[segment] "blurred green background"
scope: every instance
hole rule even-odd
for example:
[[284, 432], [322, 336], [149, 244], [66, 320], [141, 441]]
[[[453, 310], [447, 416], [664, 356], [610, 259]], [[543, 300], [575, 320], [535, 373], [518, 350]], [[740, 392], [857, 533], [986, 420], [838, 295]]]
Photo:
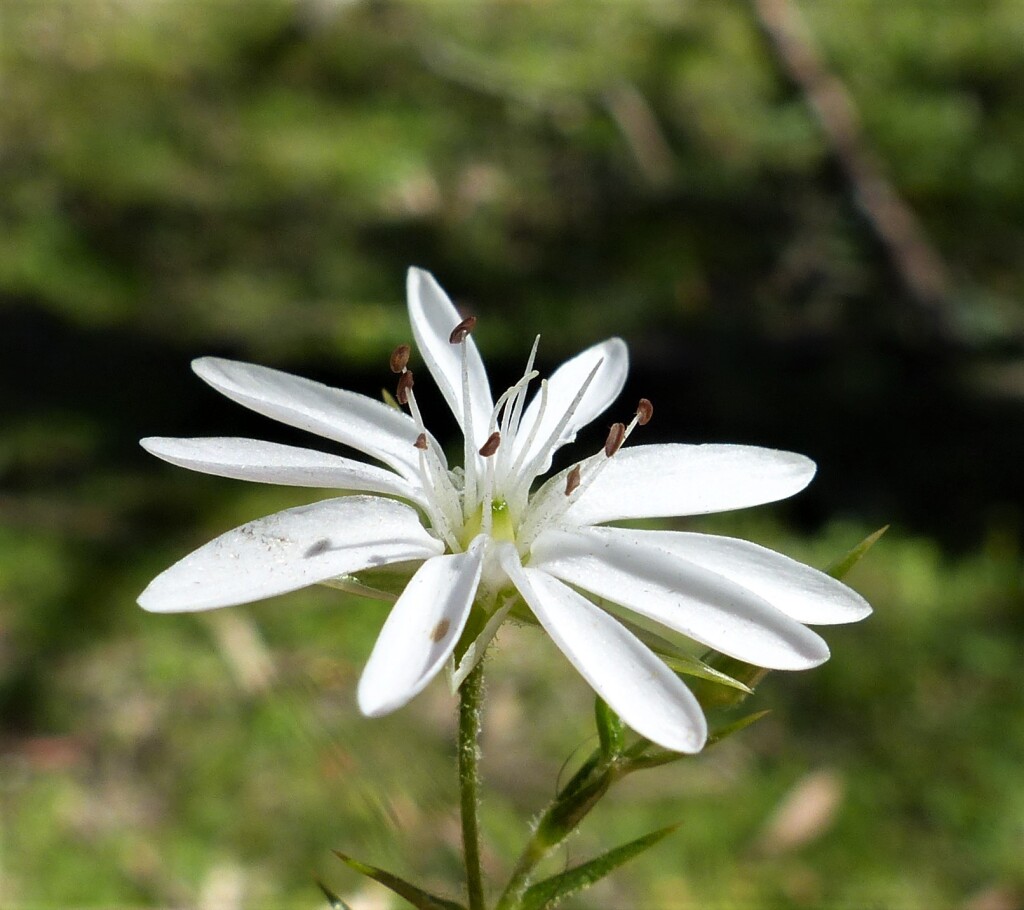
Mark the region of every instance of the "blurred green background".
[[[612, 333], [627, 338], [634, 362], [625, 408], [643, 394], [657, 409], [646, 440], [745, 442], [804, 451], [820, 462], [817, 482], [790, 504], [692, 522], [695, 528], [745, 536], [822, 567], [886, 521], [894, 527], [849, 579], [877, 608], [868, 623], [827, 631], [834, 659], [816, 672], [769, 677], [751, 704], [772, 717], [705, 756], [625, 782], [571, 843], [565, 863], [680, 819], [679, 833], [573, 905], [610, 908], [927, 907], [1004, 910], [1024, 907], [1024, 720], [1021, 519], [1024, 500], [1024, 12], [1020, 0], [799, 0], [729, 0], [475, 2], [3, 0], [0, 24], [0, 907], [318, 908], [317, 874], [359, 908], [397, 906], [330, 858], [332, 846], [452, 893], [459, 863], [452, 738], [454, 704], [440, 682], [396, 716], [369, 722], [354, 711], [354, 686], [384, 611], [321, 588], [244, 608], [196, 616], [146, 616], [133, 601], [153, 574], [234, 524], [323, 495], [192, 475], [149, 459], [136, 445], [142, 435], [250, 435], [287, 442], [306, 441], [219, 398], [188, 371], [201, 353], [249, 359], [371, 394], [391, 383], [386, 354], [409, 335], [402, 302], [405, 267], [423, 265], [480, 320], [477, 336], [497, 385], [517, 376], [537, 331], [543, 368]], [[591, 693], [547, 640], [513, 628], [491, 662], [485, 741], [485, 865], [495, 880], [506, 870], [568, 755], [590, 746]], [[450, 425], [425, 391], [433, 426]]]

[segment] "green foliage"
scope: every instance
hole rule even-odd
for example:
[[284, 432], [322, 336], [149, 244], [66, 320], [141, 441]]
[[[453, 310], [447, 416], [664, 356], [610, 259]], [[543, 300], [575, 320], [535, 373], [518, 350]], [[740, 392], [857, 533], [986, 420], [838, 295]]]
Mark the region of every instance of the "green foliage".
[[419, 910], [466, 910], [461, 904], [433, 895], [386, 871], [354, 859], [338, 851], [333, 852], [345, 864], [355, 871], [376, 881], [403, 898]]
[[[350, 4], [310, 7], [284, 0], [227, 1], [181, 11], [176, 4], [145, 4], [124, 12], [103, 0], [10, 3], [0, 50], [6, 76], [0, 128], [8, 139], [0, 182], [0, 293], [77, 321], [125, 326], [200, 348], [237, 347], [261, 359], [314, 355], [370, 364], [399, 339], [400, 276], [410, 260], [428, 265], [486, 315], [508, 350], [542, 330], [554, 354], [570, 347], [563, 326], [574, 326], [573, 345], [621, 329], [619, 314], [627, 305], [640, 325], [687, 314], [718, 325], [732, 322], [736, 304], [710, 305], [737, 270], [761, 282], [744, 296], [749, 318], [784, 332], [843, 324], [842, 303], [855, 296], [880, 327], [890, 323], [892, 302], [876, 298], [886, 279], [855, 216], [838, 204], [826, 173], [827, 151], [805, 106], [780, 79], [745, 3], [702, 5], [632, 2], [599, 6], [420, 3]], [[1024, 204], [1017, 70], [1022, 58], [1013, 28], [1015, 0], [923, 14], [921, 5], [805, 3], [816, 32], [863, 111], [864, 120], [898, 186], [920, 208], [957, 272], [990, 291], [985, 308], [1020, 325], [1019, 239], [1011, 229]], [[956, 297], [967, 321], [981, 304], [975, 294]]]
[[532, 885], [526, 892], [521, 903], [522, 910], [548, 910], [570, 896], [591, 886], [625, 863], [654, 846], [667, 836], [677, 830], [677, 824], [653, 832], [607, 852], [599, 857]]

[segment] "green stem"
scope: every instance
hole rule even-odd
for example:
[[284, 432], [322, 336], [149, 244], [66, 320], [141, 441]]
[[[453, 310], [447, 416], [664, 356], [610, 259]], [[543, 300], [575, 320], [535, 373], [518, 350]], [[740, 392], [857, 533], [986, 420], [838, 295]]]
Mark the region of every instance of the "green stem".
[[497, 904], [497, 910], [517, 910], [534, 876], [536, 867], [568, 837], [624, 771], [615, 760], [605, 761], [598, 750], [591, 756], [543, 812], [513, 871], [509, 881]]
[[483, 692], [483, 665], [481, 660], [460, 685], [458, 758], [462, 828], [469, 910], [485, 910], [484, 894], [480, 859], [478, 811], [479, 795], [479, 761], [478, 738], [480, 733]]

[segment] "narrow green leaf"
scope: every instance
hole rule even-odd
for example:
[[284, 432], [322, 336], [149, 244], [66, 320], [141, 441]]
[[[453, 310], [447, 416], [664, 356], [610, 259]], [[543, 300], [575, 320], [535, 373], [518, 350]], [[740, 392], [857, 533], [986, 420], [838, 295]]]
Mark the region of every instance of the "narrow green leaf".
[[611, 758], [621, 753], [625, 743], [625, 729], [620, 717], [598, 696], [595, 700], [595, 718], [602, 754], [607, 758]]
[[885, 533], [891, 525], [885, 525], [868, 536], [844, 555], [827, 567], [824, 571], [833, 578], [842, 579], [867, 553], [872, 547]]
[[662, 655], [662, 659], [673, 671], [714, 683], [739, 690], [747, 695], [753, 694], [753, 690], [742, 682], [695, 657], [683, 654]]
[[321, 881], [317, 878], [316, 883], [326, 898], [330, 907], [334, 910], [352, 910], [352, 908], [335, 893], [330, 889]]
[[[623, 774], [631, 774], [637, 771], [658, 767], [692, 757], [686, 754], [664, 750], [648, 753], [637, 750], [631, 750], [622, 767]], [[763, 710], [745, 716], [738, 720], [718, 727], [711, 731], [708, 737], [705, 748], [709, 748], [736, 733], [755, 723], [770, 713], [770, 710]]]
[[379, 868], [363, 863], [335, 850], [335, 855], [348, 866], [359, 873], [375, 880], [403, 898], [419, 910], [466, 910], [461, 904], [432, 894], [409, 883], [398, 877]]
[[673, 825], [655, 831], [610, 851], [592, 860], [535, 884], [526, 891], [521, 902], [522, 910], [547, 910], [562, 900], [592, 885], [634, 857], [652, 847], [665, 837], [675, 831], [679, 826]]
[[738, 732], [752, 725], [771, 713], [770, 709], [752, 713], [730, 723], [717, 728], [710, 733], [708, 738], [707, 745], [713, 745]]

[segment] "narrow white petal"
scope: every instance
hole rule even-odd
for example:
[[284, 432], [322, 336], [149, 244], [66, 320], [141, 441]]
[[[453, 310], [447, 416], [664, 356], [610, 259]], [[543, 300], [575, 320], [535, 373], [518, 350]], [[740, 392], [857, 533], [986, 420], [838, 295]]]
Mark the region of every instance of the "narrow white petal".
[[800, 491], [810, 482], [815, 472], [814, 461], [796, 453], [742, 445], [716, 445], [659, 444], [624, 447], [608, 462], [596, 479], [567, 510], [566, 521], [583, 525], [624, 519], [705, 514], [753, 506], [784, 499]]
[[816, 666], [828, 659], [829, 651], [823, 639], [751, 591], [722, 576], [681, 559], [655, 545], [594, 533], [594, 529], [567, 531], [551, 529], [539, 535], [532, 548], [532, 564], [572, 584], [643, 615], [723, 653], [756, 665], [774, 669], [798, 670]]
[[277, 513], [248, 523], [226, 533], [190, 554], [154, 579], [137, 600], [142, 607], [153, 612], [197, 611], [254, 601], [305, 587], [331, 578], [390, 563], [423, 559], [439, 554], [444, 547], [421, 526], [415, 508], [393, 500], [369, 496], [352, 496], [327, 500]]
[[379, 493], [397, 496], [419, 502], [424, 500], [423, 490], [391, 471], [343, 457], [308, 449], [237, 437], [189, 438], [150, 437], [141, 440], [142, 447], [152, 454], [172, 464], [200, 472], [228, 478], [275, 484]]
[[[451, 343], [449, 339], [454, 328], [461, 322], [462, 318], [444, 291], [430, 273], [417, 268], [410, 268], [407, 277], [407, 297], [410, 320], [417, 347], [462, 429], [466, 429], [463, 402], [462, 361], [462, 346]], [[493, 403], [487, 373], [473, 337], [469, 335], [465, 342], [469, 383], [469, 401], [473, 430], [473, 450], [479, 448], [487, 438]]]
[[466, 552], [429, 558], [416, 572], [392, 609], [379, 635], [358, 686], [359, 709], [367, 716], [380, 716], [402, 707], [425, 687], [441, 669], [457, 643], [469, 615], [479, 582], [486, 540], [480, 536]]
[[259, 413], [284, 423], [348, 445], [390, 466], [414, 483], [419, 475], [419, 457], [414, 445], [419, 432], [414, 421], [408, 415], [374, 399], [262, 366], [204, 356], [192, 363], [197, 375], [228, 398]]
[[589, 532], [600, 538], [617, 539], [641, 546], [654, 546], [690, 563], [695, 564], [722, 576], [753, 592], [793, 619], [812, 625], [842, 624], [861, 620], [871, 613], [871, 606], [853, 589], [824, 573], [772, 550], [744, 540], [713, 535], [671, 531], [641, 531], [617, 528], [594, 528]]
[[667, 749], [688, 753], [699, 752], [707, 739], [707, 725], [697, 700], [676, 675], [630, 632], [611, 616], [571, 589], [541, 570], [522, 567], [513, 548], [509, 547], [502, 553], [502, 566], [528, 605], [554, 642], [598, 694], [632, 729]]
[[604, 412], [620, 394], [628, 374], [628, 348], [620, 338], [612, 338], [591, 347], [561, 365], [548, 379], [548, 397], [541, 423], [535, 432], [533, 428], [541, 411], [540, 395], [536, 393], [521, 419], [520, 430], [513, 444], [517, 456], [532, 433], [532, 443], [521, 463], [527, 464], [538, 455], [594, 368], [601, 363], [594, 377], [571, 417], [536, 469], [536, 475], [544, 473], [550, 467], [552, 454], [560, 447], [573, 441], [578, 431]]

